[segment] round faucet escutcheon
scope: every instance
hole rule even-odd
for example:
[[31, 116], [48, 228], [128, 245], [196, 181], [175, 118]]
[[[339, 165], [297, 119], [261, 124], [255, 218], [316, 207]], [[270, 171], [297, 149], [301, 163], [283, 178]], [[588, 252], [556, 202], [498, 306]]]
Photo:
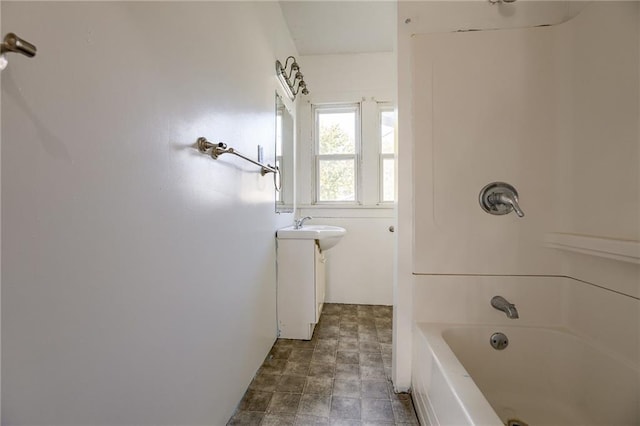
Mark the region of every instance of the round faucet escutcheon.
[[515, 211], [518, 217], [524, 217], [524, 213], [519, 205], [518, 192], [512, 185], [504, 182], [493, 182], [483, 187], [479, 194], [479, 203], [482, 209], [486, 212], [493, 215], [504, 215]]

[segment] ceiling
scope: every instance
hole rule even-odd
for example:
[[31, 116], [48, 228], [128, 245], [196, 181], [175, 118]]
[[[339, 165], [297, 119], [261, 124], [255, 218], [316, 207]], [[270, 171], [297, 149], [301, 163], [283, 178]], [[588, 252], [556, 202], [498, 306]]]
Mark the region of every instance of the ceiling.
[[394, 1], [363, 0], [355, 1], [299, 0], [295, 1], [281, 0], [280, 5], [291, 34], [300, 55], [314, 55], [383, 52], [392, 52], [395, 46], [397, 21], [402, 26], [401, 31], [415, 34], [419, 33], [442, 32], [475, 29], [500, 29], [555, 24], [563, 22], [576, 15], [584, 6], [586, 2], [576, 1], [529, 1], [521, 0], [514, 3], [490, 4], [488, 0], [465, 1], [403, 1], [399, 8], [403, 15], [396, 18], [398, 3]]
[[390, 52], [394, 50], [396, 27], [396, 2], [392, 1], [281, 1], [280, 4], [291, 35], [300, 55], [342, 54], [353, 53], [382, 52]]

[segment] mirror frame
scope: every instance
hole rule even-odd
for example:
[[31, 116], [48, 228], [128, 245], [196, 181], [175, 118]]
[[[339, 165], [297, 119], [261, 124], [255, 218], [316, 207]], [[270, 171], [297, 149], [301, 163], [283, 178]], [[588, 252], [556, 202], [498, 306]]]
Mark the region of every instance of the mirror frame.
[[[286, 213], [294, 213], [296, 204], [296, 160], [296, 115], [293, 113], [295, 104], [278, 87], [275, 91], [274, 104], [274, 142], [275, 164], [280, 167], [281, 191], [274, 191], [274, 198], [275, 212], [279, 214]], [[279, 111], [286, 111], [291, 119], [291, 146], [290, 153], [286, 153], [286, 150], [283, 146], [283, 153], [278, 152], [278, 128], [277, 123]], [[281, 196], [285, 196], [284, 203], [279, 201]], [[279, 154], [281, 158], [280, 163], [278, 160]]]

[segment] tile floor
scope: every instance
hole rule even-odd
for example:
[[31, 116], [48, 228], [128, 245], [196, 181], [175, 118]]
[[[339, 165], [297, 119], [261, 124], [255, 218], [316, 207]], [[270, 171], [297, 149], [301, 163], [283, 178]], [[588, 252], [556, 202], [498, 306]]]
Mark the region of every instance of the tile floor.
[[249, 387], [229, 425], [418, 425], [410, 394], [395, 394], [390, 381], [391, 369], [392, 306], [326, 304], [311, 341], [278, 339]]

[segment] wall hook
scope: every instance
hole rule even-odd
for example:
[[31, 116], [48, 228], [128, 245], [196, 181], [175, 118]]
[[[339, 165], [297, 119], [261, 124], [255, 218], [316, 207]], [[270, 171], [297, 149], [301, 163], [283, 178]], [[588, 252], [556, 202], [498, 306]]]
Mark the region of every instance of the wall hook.
[[36, 46], [19, 37], [13, 33], [9, 33], [5, 35], [4, 40], [0, 45], [0, 70], [5, 69], [8, 63], [4, 53], [19, 53], [31, 58], [35, 56], [37, 50]]

